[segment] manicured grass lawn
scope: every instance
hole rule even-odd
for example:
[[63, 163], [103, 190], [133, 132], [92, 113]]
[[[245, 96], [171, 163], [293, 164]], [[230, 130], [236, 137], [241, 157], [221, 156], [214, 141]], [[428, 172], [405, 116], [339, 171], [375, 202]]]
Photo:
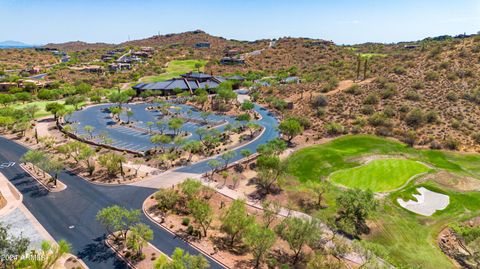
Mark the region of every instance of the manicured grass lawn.
[[[51, 115], [51, 113], [45, 110], [46, 105], [53, 102], [64, 103], [65, 102], [62, 100], [57, 101], [36, 101], [23, 104], [21, 103], [17, 103], [9, 106], [16, 109], [22, 109], [26, 107], [27, 106], [34, 105], [38, 106], [39, 110], [35, 115], [35, 118], [39, 118]], [[73, 110], [73, 106], [71, 105], [66, 105], [67, 108], [72, 108]]]
[[[324, 196], [327, 208], [311, 213], [324, 218], [336, 213], [337, 207], [335, 199], [343, 190], [329, 181], [323, 182], [319, 181], [326, 178], [334, 172], [351, 174], [366, 178], [367, 185], [358, 187], [368, 188], [370, 183], [371, 188], [383, 188], [384, 182], [378, 180], [386, 173], [399, 174], [406, 177], [429, 169], [420, 165], [415, 173], [411, 172], [413, 162], [417, 160], [430, 164], [437, 169], [443, 169], [455, 174], [468, 176], [480, 179], [480, 154], [464, 154], [447, 151], [429, 150], [416, 150], [396, 141], [373, 136], [360, 135], [356, 136], [344, 136], [325, 144], [308, 147], [300, 150], [291, 155], [287, 160], [287, 170], [293, 177], [288, 180], [294, 182], [288, 185], [287, 190], [291, 195], [299, 195], [309, 189], [312, 184], [326, 184], [330, 186]], [[428, 269], [449, 268], [456, 268], [439, 248], [436, 240], [439, 233], [447, 224], [463, 221], [480, 214], [480, 192], [458, 192], [446, 189], [435, 183], [430, 181], [420, 184], [410, 181], [405, 188], [393, 192], [380, 201], [380, 209], [372, 215], [370, 222], [371, 233], [362, 237], [365, 242], [373, 248], [378, 255], [399, 268], [424, 268]], [[451, 204], [445, 209], [437, 212], [430, 217], [421, 216], [400, 207], [396, 202], [397, 197], [411, 198], [411, 194], [420, 186], [424, 186], [430, 190], [449, 195]], [[371, 166], [363, 166], [357, 161], [359, 157], [369, 155], [390, 155], [394, 158], [400, 155], [408, 158], [405, 168], [399, 168], [403, 173], [389, 167], [382, 158], [379, 163], [372, 162]], [[345, 178], [342, 184], [354, 186], [359, 182], [350, 178]], [[391, 165], [395, 167], [400, 167], [399, 157]], [[373, 176], [377, 178], [376, 182], [372, 180]]]
[[374, 160], [364, 165], [357, 167], [345, 169], [334, 173], [329, 177], [331, 181], [344, 186], [352, 188], [358, 188], [364, 190], [368, 189], [374, 192], [384, 192], [393, 190], [398, 188], [405, 184], [409, 179], [415, 175], [426, 172], [430, 170], [427, 166], [415, 161], [403, 159], [380, 159], [378, 160]]
[[204, 66], [207, 62], [203, 60], [174, 60], [169, 62], [165, 73], [160, 74], [155, 76], [144, 77], [139, 80], [142, 82], [153, 82], [164, 81], [175, 77], [179, 77], [182, 74], [192, 71], [197, 71], [194, 65], [198, 63], [202, 64], [200, 71], [204, 71]]

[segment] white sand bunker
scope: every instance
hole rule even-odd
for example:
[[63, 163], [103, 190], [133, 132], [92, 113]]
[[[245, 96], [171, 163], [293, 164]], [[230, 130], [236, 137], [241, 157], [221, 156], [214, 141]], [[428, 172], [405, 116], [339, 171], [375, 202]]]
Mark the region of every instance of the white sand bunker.
[[397, 201], [402, 207], [415, 213], [426, 216], [430, 216], [438, 210], [443, 210], [448, 206], [449, 202], [449, 196], [431, 191], [423, 187], [421, 187], [416, 190], [421, 194], [412, 194], [418, 201], [410, 200], [405, 202], [402, 198], [397, 199]]

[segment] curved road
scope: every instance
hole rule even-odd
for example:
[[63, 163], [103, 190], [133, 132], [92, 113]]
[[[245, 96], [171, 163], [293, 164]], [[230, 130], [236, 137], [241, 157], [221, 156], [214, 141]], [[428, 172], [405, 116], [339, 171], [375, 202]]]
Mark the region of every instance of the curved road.
[[[60, 178], [68, 187], [65, 191], [54, 193], [49, 193], [17, 165], [0, 170], [15, 186], [24, 196], [23, 203], [53, 237], [56, 240], [64, 239], [72, 244], [73, 252], [78, 256], [92, 269], [101, 268], [128, 268], [125, 264], [117, 258], [104, 244], [105, 229], [95, 221], [95, 215], [101, 209], [115, 204], [133, 209], [141, 208], [144, 200], [157, 190], [153, 188], [131, 185], [109, 186], [103, 186], [90, 183], [75, 175], [65, 171], [61, 173]], [[165, 253], [171, 255], [176, 247], [180, 247], [193, 254], [199, 253], [187, 243], [175, 237], [142, 215], [142, 221], [150, 226], [154, 232], [154, 239], [151, 243]], [[254, 141], [235, 150], [237, 154], [243, 147], [255, 152], [257, 146], [277, 137], [278, 133], [276, 127], [278, 122], [268, 111], [256, 105], [255, 109], [264, 117], [257, 122], [265, 127], [265, 131]], [[13, 161], [18, 163], [20, 158], [28, 149], [6, 138], [0, 137], [0, 163]], [[186, 167], [180, 168], [176, 171], [183, 172], [204, 173], [210, 169], [205, 160]], [[222, 266], [207, 257], [210, 263], [210, 268], [222, 268]], [[240, 159], [239, 153], [233, 161]]]

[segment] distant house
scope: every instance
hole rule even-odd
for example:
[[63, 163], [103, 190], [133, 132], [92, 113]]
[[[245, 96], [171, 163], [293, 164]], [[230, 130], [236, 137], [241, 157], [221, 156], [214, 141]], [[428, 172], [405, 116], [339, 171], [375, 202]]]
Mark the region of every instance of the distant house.
[[96, 65], [93, 65], [89, 66], [85, 66], [81, 68], [80, 67], [80, 71], [82, 71], [92, 73], [102, 73], [104, 72], [104, 68], [101, 66]]
[[4, 92], [8, 91], [11, 88], [19, 86], [16, 84], [18, 83], [10, 82], [0, 82], [0, 91]]
[[32, 66], [34, 67], [29, 67], [21, 71], [21, 73], [29, 73], [27, 74], [34, 75], [40, 73], [41, 69], [41, 68], [37, 66]]
[[239, 75], [234, 75], [226, 78], [228, 79], [226, 80], [237, 81], [241, 82], [245, 80], [245, 78]]
[[140, 83], [132, 87], [137, 93], [138, 96], [143, 92], [148, 90], [158, 92], [162, 95], [166, 96], [176, 94], [178, 90], [182, 92], [187, 91], [194, 93], [198, 89], [215, 89], [223, 82], [227, 80], [223, 77], [215, 76], [203, 73], [185, 73], [179, 78], [175, 78], [165, 81], [161, 82], [147, 83]]
[[241, 53], [240, 49], [239, 49], [233, 48], [235, 49], [229, 49], [226, 51], [225, 52], [226, 57], [231, 57], [241, 54]]
[[144, 61], [139, 57], [134, 55], [132, 56], [126, 56], [122, 57], [115, 61], [118, 63], [131, 63], [140, 62]]
[[210, 46], [211, 46], [209, 42], [200, 42], [195, 44], [195, 48], [210, 48]]
[[220, 64], [225, 65], [240, 65], [245, 64], [245, 60], [244, 59], [229, 57], [224, 57], [220, 60]]
[[61, 57], [61, 62], [64, 63], [71, 61], [70, 60], [70, 56], [66, 55], [65, 55]]
[[113, 63], [108, 65], [109, 71], [114, 72], [116, 72], [124, 70], [130, 70], [132, 68], [131, 64], [127, 63]]
[[107, 54], [105, 54], [101, 56], [101, 60], [104, 62], [108, 62], [114, 60], [114, 56]]
[[289, 76], [291, 77], [288, 77], [282, 80], [281, 83], [286, 84], [298, 84], [302, 81], [301, 80], [299, 77], [293, 76]]
[[404, 48], [407, 49], [415, 49], [419, 46], [415, 45], [405, 45]]

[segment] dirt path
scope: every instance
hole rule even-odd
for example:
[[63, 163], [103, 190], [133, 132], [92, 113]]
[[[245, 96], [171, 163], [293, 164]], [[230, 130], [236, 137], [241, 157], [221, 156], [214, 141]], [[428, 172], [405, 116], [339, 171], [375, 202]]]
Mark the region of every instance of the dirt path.
[[377, 78], [373, 77], [372, 78], [368, 78], [368, 79], [357, 82], [355, 82], [352, 80], [346, 80], [340, 81], [336, 89], [333, 90], [326, 93], [325, 95], [332, 95], [345, 90], [347, 89], [356, 83], [356, 84], [360, 85], [364, 85], [369, 83], [375, 80]]

